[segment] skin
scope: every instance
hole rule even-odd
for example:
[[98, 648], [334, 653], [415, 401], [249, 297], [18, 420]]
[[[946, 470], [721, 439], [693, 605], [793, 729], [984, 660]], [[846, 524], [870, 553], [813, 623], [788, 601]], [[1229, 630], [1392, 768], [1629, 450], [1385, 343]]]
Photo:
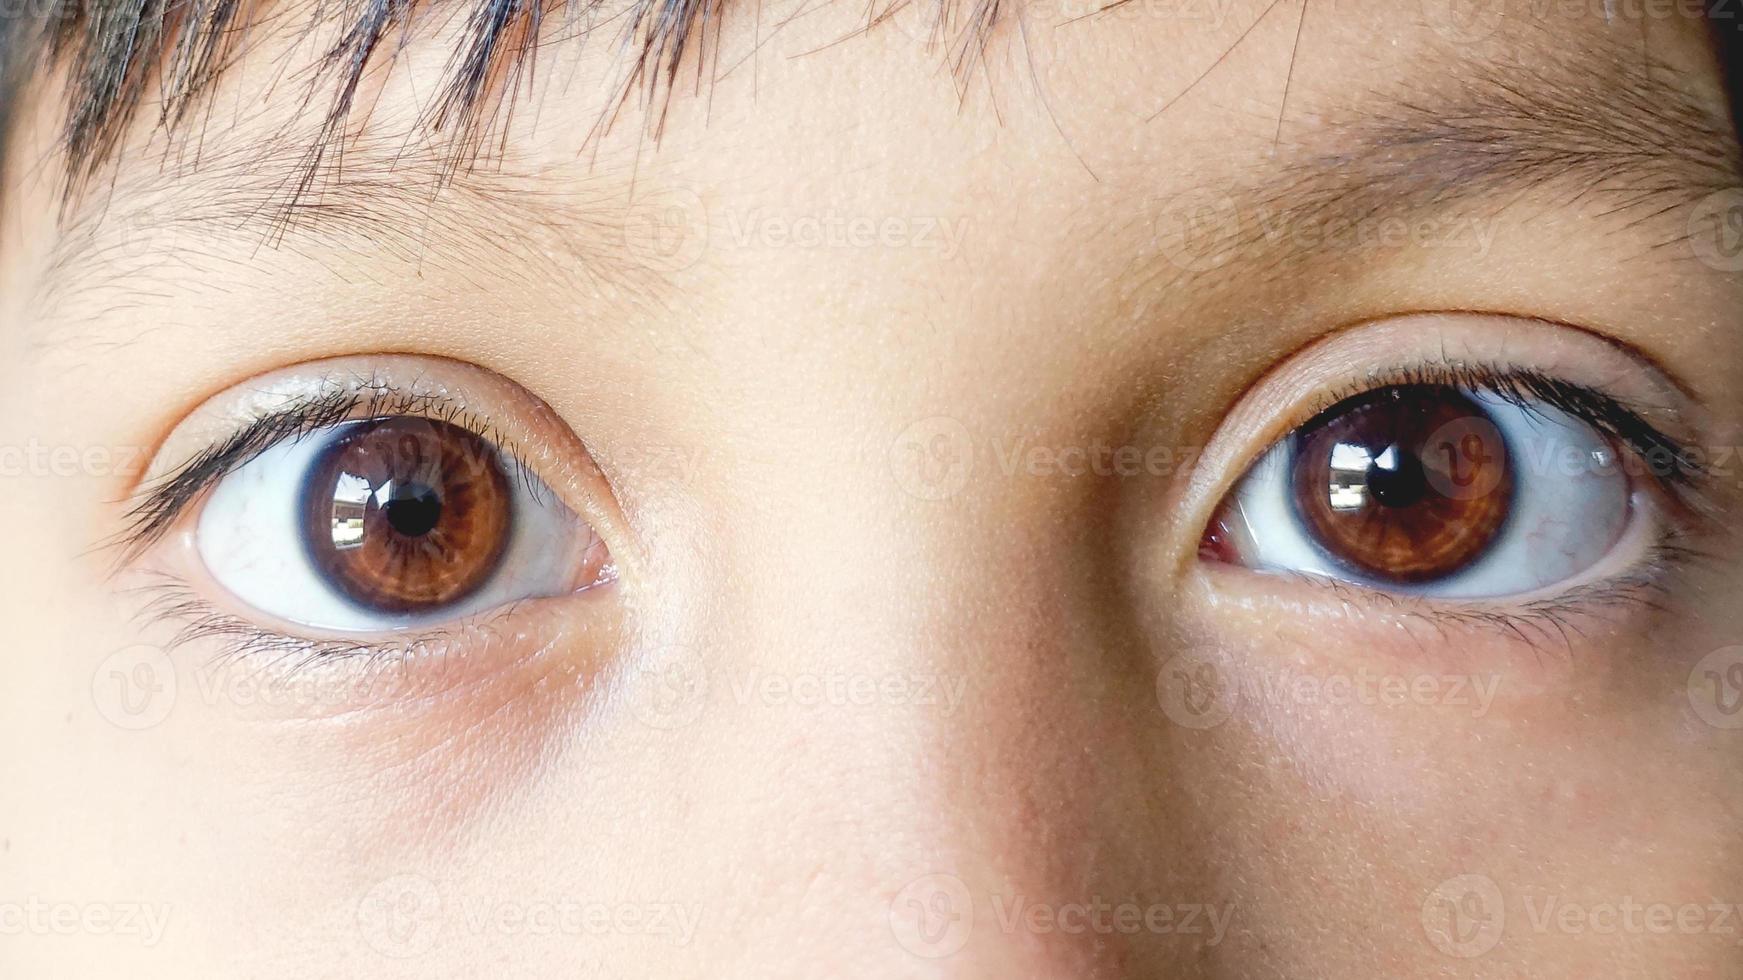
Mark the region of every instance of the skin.
[[[790, 10], [764, 10], [760, 53], [698, 96], [681, 85], [656, 146], [635, 107], [598, 142], [586, 139], [608, 91], [607, 46], [554, 45], [496, 160], [431, 197], [439, 137], [405, 138], [452, 42], [437, 30], [371, 78], [345, 189], [325, 189], [336, 227], [249, 219], [277, 185], [246, 161], [269, 133], [310, 131], [297, 86], [268, 84], [311, 46], [270, 31], [219, 84], [199, 165], [164, 163], [176, 139], [136, 125], [108, 196], [57, 221], [53, 91], [34, 92], [7, 169], [0, 247], [0, 446], [110, 448], [127, 462], [29, 467], [0, 482], [11, 524], [0, 611], [13, 630], [0, 682], [0, 904], [0, 962], [7, 976], [130, 976], [1743, 977], [1740, 732], [1689, 690], [1741, 634], [1734, 478], [1657, 608], [1619, 600], [1568, 614], [1568, 629], [1512, 630], [1197, 558], [1215, 506], [1316, 393], [1435, 349], [1493, 352], [1671, 408], [1696, 446], [1736, 446], [1743, 423], [1743, 283], [1688, 236], [1704, 187], [1655, 214], [1552, 180], [1453, 203], [1414, 241], [1327, 241], [1309, 216], [1276, 241], [1223, 248], [1181, 233], [1181, 216], [1228, 203], [1244, 228], [1306, 158], [1335, 152], [1401, 91], [1438, 105], [1494, 65], [1560, 66], [1598, 93], [1635, 84], [1641, 22], [1583, 10], [1513, 10], [1484, 38], [1453, 37], [1409, 4], [1347, 0], [1310, 12], [1297, 50], [1294, 9], [1245, 3], [1212, 18], [1139, 5], [1066, 26], [1079, 11], [1041, 4], [995, 29], [984, 68], [959, 87], [910, 14], [847, 42], [864, 12], [829, 5], [769, 35]], [[387, 693], [356, 694], [359, 664], [317, 668], [339, 704], [268, 704], [240, 684], [287, 679], [284, 663], [225, 659], [216, 640], [171, 644], [176, 625], [139, 616], [153, 572], [188, 570], [191, 521], [127, 561], [100, 545], [125, 527], [128, 494], [201, 448], [241, 390], [328, 371], [434, 377], [532, 446], [539, 475], [608, 545], [620, 577], [604, 588], [529, 603], [494, 633], [398, 668]], [[1701, 23], [1675, 16], [1650, 22], [1650, 50], [1668, 83], [1722, 120], [1725, 100]], [[1017, 463], [1016, 445], [1052, 452], [1097, 444], [1194, 451], [1197, 464], [1126, 477]], [[781, 237], [795, 218], [890, 219], [884, 241], [817, 246]], [[722, 65], [749, 54], [757, 25], [743, 14], [724, 27]], [[1190, 672], [1206, 668], [1223, 710], [1183, 711]], [[34, 902], [113, 912], [111, 927], [29, 912]], [[1296, 354], [1331, 336], [1345, 345], [1305, 367]], [[604, 907], [611, 922], [561, 917], [564, 905]], [[408, 145], [401, 172], [367, 161]], [[1385, 677], [1423, 694], [1384, 696]]]

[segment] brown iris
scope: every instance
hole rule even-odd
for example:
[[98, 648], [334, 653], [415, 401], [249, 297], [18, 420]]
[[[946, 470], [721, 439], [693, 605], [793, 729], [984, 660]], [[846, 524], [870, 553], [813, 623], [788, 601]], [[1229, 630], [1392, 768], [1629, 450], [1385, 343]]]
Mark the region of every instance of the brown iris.
[[1295, 437], [1289, 482], [1294, 508], [1316, 542], [1338, 562], [1366, 574], [1394, 582], [1424, 582], [1448, 576], [1480, 558], [1499, 535], [1511, 509], [1513, 488], [1506, 444], [1479, 404], [1453, 387], [1433, 385], [1403, 385], [1378, 389], [1339, 403], [1310, 422]]
[[405, 613], [432, 610], [464, 598], [487, 581], [500, 563], [510, 531], [513, 495], [496, 451], [480, 437], [451, 423], [413, 417], [390, 417], [345, 423], [312, 467], [302, 494], [303, 539], [315, 566], [340, 593], [360, 605], [380, 611]]

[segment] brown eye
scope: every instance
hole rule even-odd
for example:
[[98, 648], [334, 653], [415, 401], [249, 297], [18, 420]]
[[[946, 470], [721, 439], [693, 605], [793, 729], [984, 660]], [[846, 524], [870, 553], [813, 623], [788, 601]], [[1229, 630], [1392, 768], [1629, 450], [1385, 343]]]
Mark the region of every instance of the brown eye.
[[1303, 427], [1293, 439], [1288, 485], [1293, 508], [1314, 542], [1339, 564], [1382, 581], [1417, 583], [1443, 578], [1466, 567], [1486, 553], [1499, 536], [1512, 510], [1514, 489], [1506, 444], [1480, 405], [1455, 388], [1437, 385], [1403, 385], [1378, 389], [1337, 404]]
[[354, 603], [380, 612], [409, 613], [435, 610], [468, 597], [490, 579], [502, 561], [513, 519], [513, 491], [495, 449], [474, 433], [447, 422], [414, 417], [390, 417], [344, 423], [313, 463], [301, 496], [301, 536], [313, 564], [336, 591]]

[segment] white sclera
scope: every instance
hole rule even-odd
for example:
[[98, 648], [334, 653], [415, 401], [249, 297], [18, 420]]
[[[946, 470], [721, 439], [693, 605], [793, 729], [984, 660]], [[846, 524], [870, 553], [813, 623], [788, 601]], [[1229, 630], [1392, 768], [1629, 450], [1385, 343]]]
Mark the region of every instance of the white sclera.
[[197, 551], [211, 576], [245, 605], [289, 623], [336, 632], [374, 633], [425, 627], [482, 612], [522, 599], [562, 594], [574, 590], [590, 530], [539, 481], [506, 456], [499, 459], [512, 492], [510, 537], [498, 569], [482, 587], [450, 606], [422, 614], [388, 614], [358, 605], [333, 588], [309, 559], [299, 501], [310, 469], [342, 432], [330, 428], [279, 443], [220, 479], [203, 507], [195, 530]]
[[1607, 438], [1587, 423], [1545, 404], [1518, 405], [1488, 391], [1468, 395], [1482, 406], [1508, 446], [1514, 485], [1510, 516], [1487, 551], [1467, 567], [1437, 581], [1405, 585], [1374, 580], [1346, 568], [1316, 542], [1295, 513], [1290, 485], [1291, 439], [1269, 449], [1236, 486], [1227, 523], [1245, 563], [1259, 569], [1320, 575], [1387, 591], [1457, 599], [1493, 598], [1529, 594], [1573, 578], [1600, 562], [1623, 535], [1631, 519], [1630, 482]]

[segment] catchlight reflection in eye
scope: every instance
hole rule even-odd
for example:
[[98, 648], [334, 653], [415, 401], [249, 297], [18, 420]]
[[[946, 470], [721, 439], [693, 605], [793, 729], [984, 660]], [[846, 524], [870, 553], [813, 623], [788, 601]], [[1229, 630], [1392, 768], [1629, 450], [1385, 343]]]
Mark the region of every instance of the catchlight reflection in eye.
[[1305, 424], [1268, 451], [1232, 491], [1207, 529], [1201, 551], [1205, 557], [1260, 569], [1321, 575], [1386, 590], [1465, 598], [1519, 595], [1554, 585], [1594, 566], [1619, 542], [1633, 515], [1630, 484], [1607, 437], [1586, 422], [1545, 403], [1435, 383], [1387, 386], [1344, 400]]
[[479, 435], [449, 422], [414, 416], [393, 416], [344, 422], [277, 444], [222, 478], [203, 508], [196, 531], [198, 550], [210, 575], [241, 602], [287, 622], [336, 631], [380, 631], [422, 626], [481, 612], [521, 599], [557, 595], [599, 583], [610, 565], [598, 536], [530, 472]]
[[362, 605], [385, 611], [405, 613], [437, 608], [465, 597], [487, 581], [500, 564], [513, 516], [513, 495], [496, 452], [479, 436], [451, 424], [411, 416], [342, 423], [321, 457], [314, 461], [303, 494], [304, 537], [313, 563], [336, 589]]

